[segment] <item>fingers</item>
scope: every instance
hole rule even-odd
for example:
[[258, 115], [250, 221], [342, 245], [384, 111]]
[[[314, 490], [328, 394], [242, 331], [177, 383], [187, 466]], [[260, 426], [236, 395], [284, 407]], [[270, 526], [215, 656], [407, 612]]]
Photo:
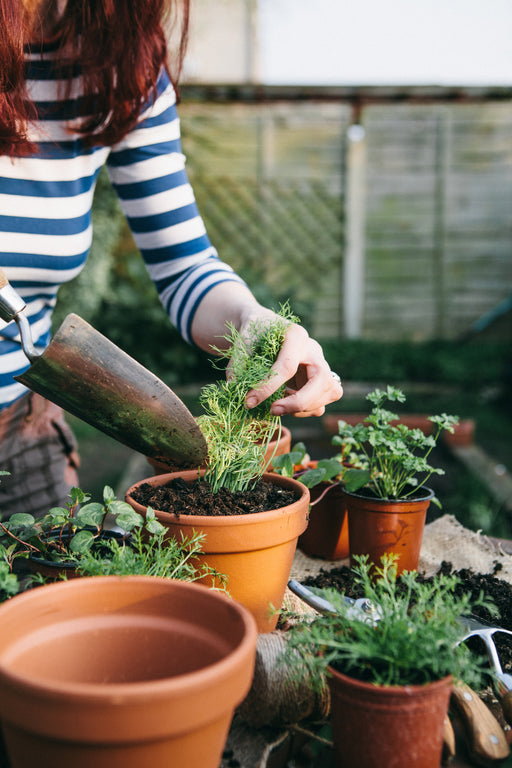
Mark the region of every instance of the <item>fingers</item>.
[[273, 375], [260, 387], [249, 392], [245, 403], [250, 409], [277, 391], [283, 384], [287, 384], [284, 397], [277, 400], [271, 405], [271, 410], [274, 415], [292, 414], [298, 417], [317, 416], [323, 415], [326, 405], [341, 398], [343, 391], [339, 378], [330, 369], [324, 357], [320, 345], [308, 335], [304, 328], [297, 325], [291, 325], [287, 333], [281, 350], [273, 367]]

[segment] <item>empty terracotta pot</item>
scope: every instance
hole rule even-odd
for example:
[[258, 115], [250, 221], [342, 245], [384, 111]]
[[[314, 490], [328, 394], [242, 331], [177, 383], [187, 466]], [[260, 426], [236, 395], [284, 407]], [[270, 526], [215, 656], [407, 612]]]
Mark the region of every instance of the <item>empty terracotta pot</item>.
[[452, 687], [452, 678], [448, 677], [422, 686], [378, 686], [351, 678], [331, 669], [332, 675], [329, 679], [331, 695], [331, 718], [334, 746], [335, 764], [337, 768], [375, 768], [379, 766], [390, 768], [440, 768], [445, 718], [447, 714]]
[[[280, 609], [291, 569], [299, 535], [304, 531], [307, 525], [310, 492], [301, 482], [272, 473], [265, 473], [262, 480], [295, 492], [296, 501], [279, 509], [251, 514], [210, 516], [201, 514], [176, 516], [167, 512], [155, 509], [156, 518], [168, 528], [169, 535], [180, 540], [184, 537], [190, 538], [194, 532], [204, 533], [205, 539], [202, 544], [203, 554], [198, 557], [198, 565], [204, 563], [228, 577], [227, 587], [231, 596], [248, 608], [256, 620], [258, 632], [270, 632], [276, 627], [278, 616], [271, 614], [271, 606]], [[133, 491], [144, 482], [155, 486], [164, 485], [178, 476], [190, 483], [199, 477], [195, 470], [150, 477], [135, 484], [128, 491], [125, 498], [135, 511], [145, 516], [146, 508], [133, 499]], [[209, 577], [205, 582], [211, 585], [212, 581]]]
[[407, 570], [417, 570], [427, 510], [434, 493], [429, 488], [421, 488], [416, 494], [405, 500], [382, 499], [344, 491], [344, 495], [348, 514], [349, 542], [351, 565], [354, 566], [354, 555], [369, 555], [370, 561], [379, 565], [384, 554], [398, 554], [397, 573]]
[[58, 768], [69, 765], [78, 768], [218, 768], [235, 708], [244, 698], [252, 681], [257, 633], [253, 618], [245, 608], [223, 595], [196, 584], [144, 576], [78, 578], [33, 589], [0, 606], [0, 715], [12, 768]]

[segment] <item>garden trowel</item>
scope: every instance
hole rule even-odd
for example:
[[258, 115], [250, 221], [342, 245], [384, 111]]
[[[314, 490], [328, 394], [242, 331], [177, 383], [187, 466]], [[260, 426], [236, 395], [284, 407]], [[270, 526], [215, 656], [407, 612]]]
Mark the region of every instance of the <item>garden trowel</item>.
[[18, 327], [22, 349], [32, 365], [15, 379], [19, 382], [120, 442], [148, 457], [173, 467], [199, 467], [206, 457], [207, 449], [204, 437], [192, 415], [175, 393], [157, 377], [120, 349], [76, 314], [67, 315], [47, 348], [41, 353], [34, 348], [29, 324], [24, 312], [25, 304], [0, 269], [0, 318], [7, 322], [14, 320]]

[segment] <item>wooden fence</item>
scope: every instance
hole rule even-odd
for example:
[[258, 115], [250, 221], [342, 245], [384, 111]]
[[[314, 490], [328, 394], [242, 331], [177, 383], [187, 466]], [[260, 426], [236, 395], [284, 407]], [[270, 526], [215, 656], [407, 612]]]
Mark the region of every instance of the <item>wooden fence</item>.
[[512, 290], [512, 93], [478, 91], [453, 94], [444, 90], [426, 99], [420, 88], [406, 93], [374, 88], [371, 99], [354, 90], [343, 93], [310, 88], [305, 96], [291, 90], [285, 92], [225, 91], [209, 88], [207, 93], [184, 89], [181, 109], [183, 143], [191, 179], [211, 237], [223, 257], [242, 273], [264, 301], [289, 299], [315, 335], [322, 338], [357, 337], [392, 340], [455, 339], [467, 332], [478, 319], [508, 298]]

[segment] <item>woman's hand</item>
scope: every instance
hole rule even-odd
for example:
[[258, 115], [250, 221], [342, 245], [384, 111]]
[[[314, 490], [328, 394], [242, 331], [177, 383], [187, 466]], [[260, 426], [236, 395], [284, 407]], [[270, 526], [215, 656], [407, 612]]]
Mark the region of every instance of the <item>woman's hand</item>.
[[[249, 392], [246, 399], [247, 406], [251, 408], [268, 398], [285, 383], [285, 396], [272, 403], [271, 410], [276, 415], [290, 414], [300, 417], [323, 415], [326, 405], [341, 398], [343, 391], [338, 375], [331, 371], [324, 357], [321, 347], [301, 325], [290, 324], [281, 349], [273, 368], [274, 374], [260, 387]], [[250, 345], [250, 326], [252, 322], [269, 321], [276, 317], [275, 313], [259, 304], [247, 287], [233, 282], [224, 282], [212, 288], [202, 301], [196, 312], [192, 327], [192, 336], [196, 344], [210, 353], [212, 345], [222, 346], [223, 337], [226, 332], [226, 322], [231, 321]]]
[[272, 403], [271, 410], [274, 415], [290, 414], [297, 417], [320, 416], [325, 412], [325, 406], [340, 399], [343, 392], [339, 377], [331, 371], [324, 357], [321, 346], [314, 339], [310, 338], [306, 330], [298, 325], [291, 325], [286, 333], [285, 340], [273, 368], [274, 373], [264, 385], [248, 393], [246, 403], [249, 408], [254, 407], [274, 393], [284, 383], [286, 396]]

